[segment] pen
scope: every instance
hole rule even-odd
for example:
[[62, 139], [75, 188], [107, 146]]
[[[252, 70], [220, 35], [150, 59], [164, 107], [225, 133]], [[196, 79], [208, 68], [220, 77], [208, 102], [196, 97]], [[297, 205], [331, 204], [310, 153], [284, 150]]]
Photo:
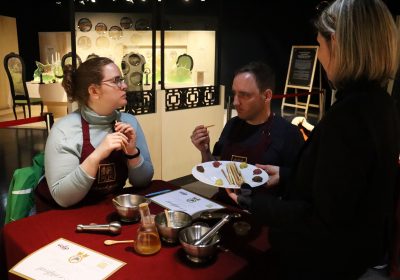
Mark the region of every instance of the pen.
[[163, 190], [155, 192], [150, 193], [145, 195], [145, 197], [150, 197], [161, 194], [165, 193], [170, 191], [170, 189], [166, 189], [164, 190]]

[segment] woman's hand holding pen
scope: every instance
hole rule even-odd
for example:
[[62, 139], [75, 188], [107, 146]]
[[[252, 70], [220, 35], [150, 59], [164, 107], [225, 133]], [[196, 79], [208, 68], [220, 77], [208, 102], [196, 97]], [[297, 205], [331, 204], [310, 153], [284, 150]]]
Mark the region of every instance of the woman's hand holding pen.
[[106, 136], [102, 141], [90, 155], [85, 159], [81, 165], [87, 174], [93, 177], [95, 177], [98, 170], [98, 167], [101, 161], [106, 158], [110, 155], [112, 151], [116, 150], [120, 150], [123, 144], [128, 142], [128, 137], [120, 132], [115, 132], [106, 135]]
[[115, 132], [107, 135], [96, 149], [94, 153], [99, 155], [99, 160], [106, 158], [110, 155], [113, 150], [118, 150], [122, 149], [122, 147], [127, 145], [128, 143], [128, 137], [122, 133], [120, 132]]
[[115, 133], [118, 133], [125, 136], [126, 137], [126, 141], [125, 142], [123, 138], [119, 148], [123, 149], [124, 153], [130, 155], [139, 153], [138, 152], [136, 145], [136, 133], [135, 131], [130, 124], [122, 122], [116, 122], [114, 127], [115, 131]]

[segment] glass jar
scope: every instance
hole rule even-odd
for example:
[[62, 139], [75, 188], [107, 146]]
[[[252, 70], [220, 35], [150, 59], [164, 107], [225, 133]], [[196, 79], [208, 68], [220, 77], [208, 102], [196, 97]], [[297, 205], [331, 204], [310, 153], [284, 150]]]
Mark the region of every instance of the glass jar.
[[160, 239], [154, 220], [153, 216], [151, 215], [148, 207], [148, 203], [142, 203], [139, 205], [139, 209], [141, 216], [141, 224], [139, 228], [138, 228], [136, 240], [134, 244], [135, 250], [138, 253], [144, 255], [149, 255], [157, 253], [161, 248], [161, 243]]

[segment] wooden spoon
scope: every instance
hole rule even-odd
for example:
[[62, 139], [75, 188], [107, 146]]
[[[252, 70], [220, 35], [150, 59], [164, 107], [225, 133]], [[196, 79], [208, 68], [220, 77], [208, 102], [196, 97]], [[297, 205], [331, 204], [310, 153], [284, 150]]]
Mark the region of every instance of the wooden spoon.
[[125, 207], [119, 203], [114, 197], [112, 200], [115, 204], [116, 204], [121, 207]]
[[105, 240], [104, 243], [106, 245], [112, 245], [120, 243], [133, 243], [136, 241], [132, 240]]
[[169, 213], [167, 209], [164, 210], [164, 211], [166, 219], [166, 223], [167, 227], [172, 227], [172, 225], [170, 219]]

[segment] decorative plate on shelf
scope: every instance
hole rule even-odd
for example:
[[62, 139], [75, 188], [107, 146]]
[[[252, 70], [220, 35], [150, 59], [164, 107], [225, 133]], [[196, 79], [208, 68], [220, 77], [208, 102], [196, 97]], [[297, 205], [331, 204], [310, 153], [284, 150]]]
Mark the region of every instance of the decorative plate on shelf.
[[103, 36], [99, 36], [96, 40], [96, 47], [101, 48], [108, 48], [110, 44], [110, 40], [107, 37]]
[[86, 36], [80, 36], [78, 39], [77, 43], [78, 47], [79, 47], [86, 50], [90, 48], [92, 44], [90, 38]]
[[107, 30], [107, 25], [103, 23], [97, 23], [95, 27], [95, 31], [99, 34], [105, 34]]
[[135, 23], [135, 29], [138, 30], [149, 30], [151, 29], [151, 25], [149, 20], [147, 19], [141, 18], [143, 19], [138, 19]]
[[112, 26], [111, 28], [110, 26], [109, 33], [109, 37], [115, 40], [119, 40], [123, 35], [123, 33], [121, 27], [117, 26]]
[[120, 21], [120, 23], [121, 27], [125, 29], [129, 29], [133, 26], [133, 22], [131, 18], [129, 17], [122, 17]]
[[91, 21], [87, 18], [81, 18], [78, 22], [78, 27], [81, 32], [88, 32], [92, 29], [92, 25]]
[[260, 186], [266, 183], [269, 178], [268, 174], [263, 170], [253, 165], [242, 162], [226, 161], [211, 161], [198, 164], [192, 168], [192, 174], [195, 178], [203, 183], [223, 188], [240, 188], [240, 178], [246, 183], [252, 187]]

